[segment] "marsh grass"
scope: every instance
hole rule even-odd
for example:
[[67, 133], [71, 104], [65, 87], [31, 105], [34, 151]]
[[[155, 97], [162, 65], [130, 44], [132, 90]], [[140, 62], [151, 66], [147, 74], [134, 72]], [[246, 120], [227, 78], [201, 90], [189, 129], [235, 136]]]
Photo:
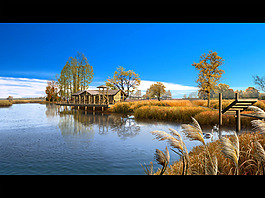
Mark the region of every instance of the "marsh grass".
[[18, 104], [33, 103], [40, 103], [42, 104], [46, 102], [43, 100], [12, 100], [12, 102], [9, 102], [9, 100], [0, 100], [0, 107], [8, 107], [12, 105], [13, 104]]
[[[117, 103], [109, 109], [110, 112], [121, 113], [134, 113], [135, 118], [142, 119], [146, 119], [161, 120], [181, 122], [187, 123], [192, 121], [190, 117], [194, 117], [202, 125], [212, 126], [218, 122], [219, 118], [218, 111], [207, 108], [207, 100], [164, 100], [160, 101], [152, 100], [144, 100], [146, 101], [123, 102]], [[235, 126], [235, 117], [231, 115], [223, 115], [223, 126], [228, 127]], [[254, 118], [246, 117], [241, 116], [241, 120], [242, 128], [247, 128], [251, 127], [250, 121], [254, 120]], [[218, 109], [219, 107], [219, 100], [211, 100], [211, 108]], [[263, 101], [258, 101], [253, 105], [265, 110], [265, 105]], [[226, 108], [233, 100], [222, 100], [222, 109]]]
[[0, 107], [8, 107], [12, 105], [12, 103], [7, 100], [0, 100]]
[[122, 102], [114, 104], [110, 109], [111, 112], [122, 113], [129, 113], [133, 112], [143, 106], [158, 106], [177, 107], [190, 107], [195, 106], [188, 100], [165, 100], [161, 101], [150, 100], [146, 101], [142, 101], [126, 102]]
[[135, 118], [144, 119], [162, 120], [179, 122], [183, 122], [187, 123], [188, 122], [192, 122], [191, 117], [193, 117], [199, 113], [205, 111], [207, 111], [207, 109], [200, 107], [171, 107], [153, 106], [144, 106], [137, 109], [134, 111]]
[[[219, 123], [219, 112], [217, 111], [213, 111], [209, 110], [211, 111], [204, 111], [197, 114], [193, 117], [202, 125], [213, 126], [217, 123]], [[232, 127], [236, 126], [236, 120], [234, 116], [232, 115], [223, 115], [222, 118], [223, 122], [222, 126], [225, 127]], [[251, 128], [251, 121], [256, 119], [254, 118], [241, 116], [241, 124], [242, 128]], [[253, 113], [251, 112], [243, 112], [246, 113]]]

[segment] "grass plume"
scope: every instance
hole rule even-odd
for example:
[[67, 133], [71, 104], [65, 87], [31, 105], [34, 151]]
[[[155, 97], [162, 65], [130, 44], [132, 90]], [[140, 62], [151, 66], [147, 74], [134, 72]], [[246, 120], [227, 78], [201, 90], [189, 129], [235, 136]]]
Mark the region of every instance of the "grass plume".
[[158, 164], [162, 165], [163, 168], [162, 169], [160, 173], [160, 175], [163, 175], [169, 163], [170, 157], [169, 152], [167, 147], [166, 146], [165, 152], [164, 154], [161, 150], [157, 149], [156, 148], [155, 158], [158, 163]]
[[231, 159], [234, 163], [236, 167], [237, 171], [237, 174], [239, 174], [239, 168], [238, 164], [239, 156], [239, 141], [238, 137], [236, 133], [234, 133], [235, 137], [235, 141], [233, 143], [230, 139], [223, 137], [222, 136], [221, 141], [222, 151], [226, 158], [227, 158]]

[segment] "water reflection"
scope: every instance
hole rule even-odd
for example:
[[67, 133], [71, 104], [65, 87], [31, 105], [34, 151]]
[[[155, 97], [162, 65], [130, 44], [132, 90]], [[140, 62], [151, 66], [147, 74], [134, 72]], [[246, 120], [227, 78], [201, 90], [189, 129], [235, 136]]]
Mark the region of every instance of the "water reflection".
[[[64, 139], [68, 142], [77, 142], [81, 141], [92, 142], [95, 136], [95, 133], [104, 136], [110, 134], [116, 134], [119, 138], [123, 140], [137, 136], [140, 132], [142, 126], [150, 125], [155, 126], [158, 122], [138, 120], [137, 122], [133, 119], [129, 119], [126, 115], [97, 112], [92, 112], [72, 109], [71, 107], [61, 107], [57, 105], [51, 104], [46, 104], [46, 116], [54, 120], [56, 116], [59, 117], [59, 127], [62, 135]], [[233, 134], [233, 130], [227, 129], [222, 128], [222, 130], [218, 132], [214, 132], [212, 137], [206, 142], [216, 140], [225, 135]], [[180, 127], [179, 132], [183, 135], [181, 130], [180, 123], [167, 123], [161, 122], [163, 127], [168, 124], [174, 126], [175, 129]], [[204, 125], [203, 130], [206, 133], [210, 133], [213, 127], [205, 127]], [[143, 128], [146, 130], [146, 127]], [[152, 131], [150, 128], [150, 132]]]
[[[119, 114], [109, 114], [98, 112], [91, 112], [79, 110], [69, 109], [59, 109], [59, 114], [60, 118], [59, 123], [59, 127], [63, 136], [71, 135], [76, 136], [76, 135], [81, 136], [90, 134], [91, 139], [96, 130], [99, 135], [106, 135], [110, 133], [116, 133], [121, 139], [125, 139], [129, 137], [133, 137], [139, 134], [140, 130], [140, 126], [136, 123], [134, 119], [128, 119], [125, 117], [123, 117]], [[55, 109], [53, 114], [51, 109], [47, 109], [48, 115], [58, 114], [58, 109]]]

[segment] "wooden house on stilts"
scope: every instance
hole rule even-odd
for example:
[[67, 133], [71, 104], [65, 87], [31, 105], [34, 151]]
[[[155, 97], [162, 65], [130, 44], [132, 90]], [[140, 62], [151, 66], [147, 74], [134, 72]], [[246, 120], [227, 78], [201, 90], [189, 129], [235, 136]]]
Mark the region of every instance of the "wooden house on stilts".
[[108, 107], [111, 105], [115, 104], [115, 103], [124, 101], [127, 97], [127, 95], [124, 91], [120, 90], [109, 90], [107, 86], [103, 85], [102, 85], [98, 87], [97, 86], [98, 90], [85, 90], [79, 91], [73, 94], [72, 93], [72, 98], [70, 102], [64, 103], [60, 103], [59, 105], [67, 106], [71, 106], [84, 107], [87, 109], [87, 107], [93, 107], [93, 110], [95, 110], [95, 107], [102, 107], [102, 112], [104, 108], [104, 107]]

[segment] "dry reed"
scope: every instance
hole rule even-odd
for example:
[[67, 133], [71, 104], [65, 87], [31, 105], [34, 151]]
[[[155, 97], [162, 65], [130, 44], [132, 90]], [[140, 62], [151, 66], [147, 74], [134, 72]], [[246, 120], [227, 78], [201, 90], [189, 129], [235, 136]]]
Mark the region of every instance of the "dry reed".
[[230, 139], [223, 137], [221, 139], [221, 144], [222, 150], [221, 150], [225, 156], [225, 157], [230, 159], [235, 163], [237, 171], [237, 174], [239, 174], [238, 159], [239, 161], [239, 141], [238, 137], [236, 133], [234, 133], [235, 139], [236, 140], [232, 142]]
[[[190, 126], [184, 125], [184, 133], [192, 140], [200, 141], [203, 145], [194, 147], [189, 153], [180, 149], [186, 147], [182, 140], [180, 134], [173, 129], [170, 129], [172, 135], [170, 135], [165, 132], [151, 132], [156, 135], [158, 140], [167, 140], [176, 138], [179, 142], [177, 147], [179, 152], [175, 152], [181, 156], [181, 158], [170, 166], [164, 174], [174, 175], [177, 174], [190, 174], [195, 175], [199, 174], [202, 175], [206, 174], [215, 175], [232, 175], [236, 174], [245, 175], [265, 175], [264, 167], [265, 157], [265, 152], [264, 148], [265, 144], [265, 140], [264, 133], [265, 135], [264, 121], [253, 121], [252, 123], [254, 128], [260, 131], [249, 133], [242, 133], [238, 137], [236, 133], [232, 136], [223, 137], [219, 140], [206, 144], [202, 142], [201, 136], [202, 131], [200, 126], [196, 119], [192, 119], [193, 121]], [[155, 174], [162, 173], [159, 169]], [[169, 144], [174, 148], [170, 141]], [[186, 154], [187, 158], [182, 154]], [[179, 147], [180, 144], [183, 147]]]

